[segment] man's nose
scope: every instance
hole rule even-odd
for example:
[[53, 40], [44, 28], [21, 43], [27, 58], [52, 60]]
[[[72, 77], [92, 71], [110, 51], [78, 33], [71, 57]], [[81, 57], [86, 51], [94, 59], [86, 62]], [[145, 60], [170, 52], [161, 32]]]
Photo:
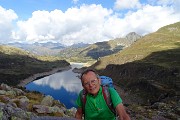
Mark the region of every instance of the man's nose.
[[93, 86], [93, 83], [91, 82], [90, 81], [89, 86]]

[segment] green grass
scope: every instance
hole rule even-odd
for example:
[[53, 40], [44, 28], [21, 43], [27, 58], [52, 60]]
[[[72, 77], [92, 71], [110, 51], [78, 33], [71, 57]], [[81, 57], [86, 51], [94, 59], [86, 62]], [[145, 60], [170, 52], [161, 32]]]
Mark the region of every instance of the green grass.
[[[180, 64], [179, 62], [180, 48], [180, 22], [175, 24], [164, 27], [158, 30], [157, 32], [149, 34], [137, 41], [129, 47], [115, 54], [101, 58], [101, 60], [93, 66], [96, 66], [96, 69], [103, 69], [109, 64], [124, 64], [128, 62], [134, 62], [132, 61], [142, 60], [142, 62], [147, 62], [160, 65], [163, 66], [169, 67], [177, 65], [179, 68]], [[169, 28], [176, 28], [176, 31], [174, 32], [170, 31]], [[162, 55], [160, 54], [157, 53], [162, 53]], [[174, 61], [173, 59], [174, 57]]]
[[101, 59], [90, 67], [93, 67], [102, 75], [110, 76], [113, 80], [116, 83], [123, 88], [130, 91], [131, 95], [136, 95], [142, 97], [145, 103], [152, 103], [156, 102], [160, 100], [159, 98], [163, 99], [168, 96], [168, 97], [172, 97], [178, 94], [177, 92], [179, 88], [180, 72], [180, 22], [174, 24], [166, 26], [160, 29], [156, 32], [149, 34], [143, 37], [130, 46], [115, 54], [101, 58]]
[[[62, 57], [69, 60], [69, 61], [74, 62], [85, 62], [97, 60], [100, 57], [106, 56], [111, 54], [116, 53], [121, 50], [122, 50], [124, 46], [123, 45], [119, 45], [120, 41], [123, 41], [124, 42], [128, 40], [124, 39], [116, 39], [114, 40], [107, 41], [103, 42], [99, 42], [94, 44], [92, 44], [86, 47], [78, 48], [67, 48], [59, 52], [58, 56]], [[131, 43], [126, 43], [129, 44]]]

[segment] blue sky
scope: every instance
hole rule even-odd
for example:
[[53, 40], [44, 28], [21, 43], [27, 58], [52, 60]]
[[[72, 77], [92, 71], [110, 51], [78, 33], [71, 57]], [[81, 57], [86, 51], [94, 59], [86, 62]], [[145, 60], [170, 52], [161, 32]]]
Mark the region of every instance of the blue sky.
[[29, 43], [38, 42], [45, 42], [50, 41], [55, 42], [59, 42], [65, 45], [70, 45], [75, 44], [81, 42], [88, 43], [92, 43], [110, 40], [111, 39], [123, 37], [130, 32], [135, 32], [141, 35], [145, 35], [149, 33], [154, 32], [160, 28], [160, 27], [180, 21], [180, 0], [0, 0], [0, 43], [17, 42], [25, 42]]
[[58, 9], [64, 12], [69, 8], [74, 7], [79, 7], [84, 4], [100, 4], [104, 7], [109, 9], [112, 8], [114, 3], [112, 1], [114, 0], [106, 0], [106, 2], [103, 2], [103, 0], [78, 0], [77, 2], [72, 0], [17, 0], [19, 1], [11, 0], [0, 0], [1, 3], [0, 4], [1, 6], [7, 9], [11, 9], [13, 10], [18, 14], [19, 18], [23, 19], [27, 19], [27, 18], [31, 17], [31, 15], [34, 11], [41, 10], [52, 11], [56, 9]]
[[15, 11], [18, 16], [22, 19], [26, 19], [30, 17], [31, 17], [32, 13], [35, 11], [40, 10], [53, 11], [55, 9], [59, 9], [63, 11], [64, 11], [73, 6], [75, 4], [70, 0], [17, 0], [19, 1], [11, 0], [0, 0], [1, 2], [1, 6], [7, 9], [11, 9]]

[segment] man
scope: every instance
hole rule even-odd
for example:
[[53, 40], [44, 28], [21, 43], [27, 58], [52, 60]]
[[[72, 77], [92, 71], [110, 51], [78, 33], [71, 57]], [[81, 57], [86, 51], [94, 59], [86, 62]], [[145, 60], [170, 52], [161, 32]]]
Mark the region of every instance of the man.
[[[116, 116], [111, 111], [108, 107], [104, 99], [102, 92], [101, 81], [95, 71], [91, 70], [87, 70], [83, 72], [81, 76], [81, 82], [84, 89], [87, 93], [86, 97], [85, 112], [84, 119], [87, 120], [115, 120], [116, 118]], [[122, 103], [122, 100], [116, 90], [112, 88], [109, 88], [109, 90], [111, 97], [112, 102], [115, 109], [118, 115], [120, 120], [130, 120], [130, 118], [128, 114], [126, 112], [124, 107]], [[80, 119], [82, 119], [83, 115], [83, 105], [81, 97], [81, 95], [80, 95], [82, 91], [81, 91], [76, 102], [76, 103], [78, 106], [77, 112], [76, 113], [75, 118]]]

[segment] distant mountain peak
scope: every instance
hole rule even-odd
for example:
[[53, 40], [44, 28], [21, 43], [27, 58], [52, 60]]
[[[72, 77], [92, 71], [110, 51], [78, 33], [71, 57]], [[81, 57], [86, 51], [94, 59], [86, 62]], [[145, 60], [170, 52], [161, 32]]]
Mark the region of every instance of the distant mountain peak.
[[85, 44], [87, 43], [79, 42], [81, 43], [74, 44], [69, 47], [75, 48], [79, 48], [86, 47], [91, 44]]
[[140, 37], [143, 37], [138, 34], [134, 32], [129, 32], [131, 33], [127, 34], [125, 38], [130, 41], [137, 41], [135, 40], [142, 38]]

